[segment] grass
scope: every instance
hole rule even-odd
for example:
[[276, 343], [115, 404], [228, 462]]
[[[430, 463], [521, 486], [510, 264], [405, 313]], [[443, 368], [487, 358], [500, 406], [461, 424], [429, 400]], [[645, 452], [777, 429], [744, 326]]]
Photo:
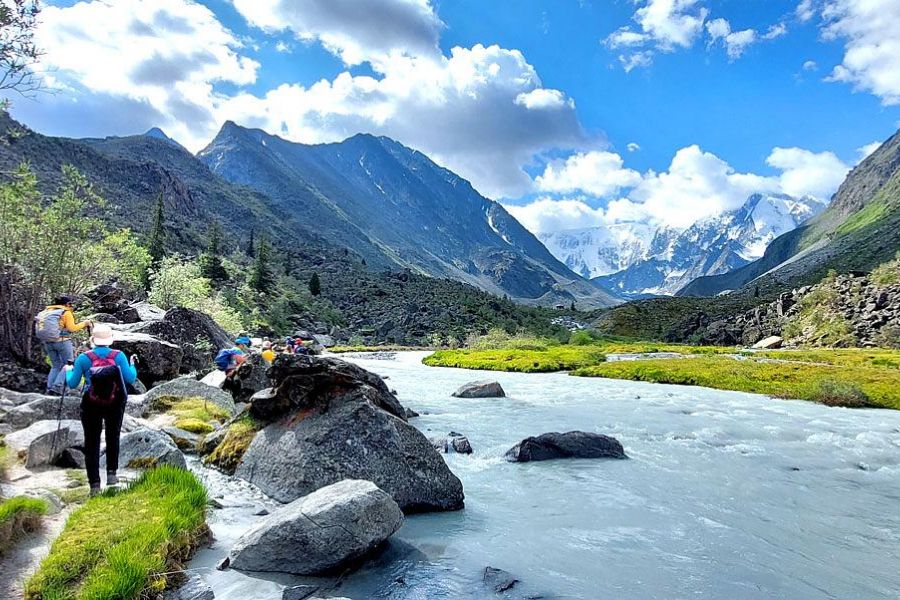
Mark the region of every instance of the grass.
[[863, 367], [853, 368], [837, 365], [812, 365], [799, 362], [774, 362], [718, 356], [704, 356], [681, 359], [652, 359], [606, 363], [575, 370], [572, 375], [698, 386], [763, 394], [783, 398], [807, 400], [852, 407], [867, 406], [900, 409], [900, 372], [894, 369]]
[[12, 465], [14, 459], [9, 447], [5, 444], [5, 439], [0, 438], [0, 481], [6, 480], [8, 468]]
[[872, 271], [871, 279], [876, 285], [883, 286], [888, 286], [900, 283], [900, 252], [898, 252], [894, 259], [881, 264]]
[[84, 503], [89, 497], [89, 485], [85, 485], [74, 488], [54, 488], [50, 490], [53, 493], [66, 505]]
[[233, 474], [247, 449], [262, 425], [248, 415], [243, 415], [234, 421], [229, 427], [222, 441], [205, 458], [205, 462], [216, 467], [229, 474]]
[[849, 348], [815, 348], [815, 349], [760, 351], [743, 353], [747, 356], [759, 357], [782, 360], [806, 362], [841, 366], [854, 368], [863, 367], [895, 369], [900, 370], [900, 351], [887, 349]]
[[223, 423], [230, 415], [227, 410], [203, 398], [190, 398], [162, 397], [154, 403], [152, 409], [156, 411], [165, 412], [175, 417], [174, 426], [193, 433], [204, 434], [214, 430], [213, 423]]
[[4, 554], [16, 539], [25, 533], [33, 531], [39, 527], [43, 516], [47, 513], [49, 508], [45, 500], [23, 496], [17, 496], [0, 502], [0, 555]]
[[522, 349], [475, 350], [439, 350], [424, 359], [423, 363], [429, 366], [455, 367], [460, 368], [530, 373], [568, 370], [600, 363], [606, 359], [602, 349], [594, 346], [569, 346], [559, 345], [540, 350]]
[[168, 585], [165, 573], [175, 570], [189, 558], [196, 546], [208, 531], [205, 524], [206, 492], [199, 480], [188, 471], [164, 466], [145, 473], [125, 490], [106, 492], [89, 500], [71, 514], [62, 533], [53, 544], [49, 554], [26, 584], [24, 597], [28, 600], [125, 600], [155, 597]]
[[327, 352], [336, 354], [347, 353], [385, 352], [416, 351], [431, 349], [427, 347], [392, 345], [374, 346], [360, 345], [346, 345], [344, 346], [334, 346], [326, 349]]
[[886, 202], [880, 202], [876, 201], [871, 203], [848, 218], [835, 230], [835, 235], [845, 235], [861, 229], [867, 226], [874, 224], [886, 214], [890, 208]]

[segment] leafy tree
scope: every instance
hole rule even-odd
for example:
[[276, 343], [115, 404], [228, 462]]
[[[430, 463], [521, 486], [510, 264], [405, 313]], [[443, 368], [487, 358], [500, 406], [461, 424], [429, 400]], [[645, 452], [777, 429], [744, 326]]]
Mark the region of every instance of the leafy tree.
[[309, 284], [309, 291], [312, 296], [316, 296], [320, 295], [321, 291], [321, 282], [318, 273], [313, 273], [310, 279]]
[[244, 323], [240, 314], [227, 303], [225, 296], [215, 293], [209, 279], [202, 276], [201, 267], [197, 262], [174, 256], [163, 258], [157, 268], [153, 270], [150, 276], [151, 283], [148, 298], [154, 304], [166, 310], [175, 307], [191, 308], [208, 314], [224, 329], [231, 333], [236, 333], [244, 328]]
[[149, 254], [138, 245], [128, 230], [109, 231], [103, 221], [87, 215], [105, 204], [81, 174], [72, 167], [63, 168], [63, 181], [54, 195], [44, 199], [38, 190], [37, 177], [25, 166], [21, 166], [9, 181], [0, 185], [0, 353], [26, 362], [36, 358], [33, 354], [32, 318], [54, 296], [62, 294], [80, 294], [94, 286], [115, 279], [126, 285], [136, 287], [141, 284], [149, 261]]
[[159, 192], [157, 199], [153, 222], [148, 244], [148, 249], [151, 259], [151, 265], [156, 268], [165, 255], [165, 228], [164, 201], [162, 192]]
[[246, 249], [246, 253], [248, 257], [255, 258], [256, 249], [255, 234], [255, 229], [251, 228], [249, 238], [248, 244]]
[[13, 90], [27, 96], [41, 89], [41, 81], [35, 76], [33, 68], [42, 55], [33, 38], [40, 8], [38, 0], [6, 0], [0, 3], [0, 90]]
[[218, 286], [228, 280], [228, 274], [223, 265], [220, 251], [221, 239], [221, 228], [218, 221], [214, 221], [211, 227], [209, 238], [206, 250], [202, 253], [199, 259], [199, 265], [202, 276], [211, 281], [214, 286]]
[[257, 245], [255, 253], [255, 262], [248, 282], [251, 287], [258, 292], [266, 294], [270, 293], [274, 286], [274, 276], [271, 266], [271, 247], [265, 239], [260, 239]]

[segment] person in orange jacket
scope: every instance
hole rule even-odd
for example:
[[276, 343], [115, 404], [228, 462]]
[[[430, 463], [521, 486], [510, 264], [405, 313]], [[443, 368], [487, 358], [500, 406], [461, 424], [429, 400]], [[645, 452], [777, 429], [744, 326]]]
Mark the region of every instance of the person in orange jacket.
[[51, 369], [47, 381], [47, 393], [60, 393], [62, 388], [65, 375], [63, 369], [66, 364], [74, 360], [74, 346], [70, 335], [93, 325], [89, 319], [76, 323], [74, 316], [74, 298], [64, 295], [57, 298], [35, 317], [35, 335], [42, 343], [46, 354], [51, 364]]

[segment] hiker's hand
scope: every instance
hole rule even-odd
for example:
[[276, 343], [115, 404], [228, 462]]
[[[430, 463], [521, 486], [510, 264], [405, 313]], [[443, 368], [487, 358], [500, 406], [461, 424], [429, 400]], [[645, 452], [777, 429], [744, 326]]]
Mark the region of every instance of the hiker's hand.
[[66, 373], [68, 373], [74, 369], [74, 366], [71, 364], [67, 364], [63, 367], [63, 371]]

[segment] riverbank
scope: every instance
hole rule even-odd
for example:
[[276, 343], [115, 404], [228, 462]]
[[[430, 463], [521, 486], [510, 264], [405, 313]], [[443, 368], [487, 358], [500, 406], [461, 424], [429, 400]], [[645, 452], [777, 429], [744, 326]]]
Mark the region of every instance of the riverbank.
[[613, 342], [584, 346], [559, 345], [538, 349], [441, 350], [422, 360], [428, 366], [514, 372], [541, 372], [570, 371], [573, 376], [598, 377], [708, 387], [717, 389], [765, 394], [774, 397], [807, 400], [838, 406], [900, 409], [900, 351], [885, 349], [826, 349], [753, 351], [727, 347], [691, 346], [637, 342]]

